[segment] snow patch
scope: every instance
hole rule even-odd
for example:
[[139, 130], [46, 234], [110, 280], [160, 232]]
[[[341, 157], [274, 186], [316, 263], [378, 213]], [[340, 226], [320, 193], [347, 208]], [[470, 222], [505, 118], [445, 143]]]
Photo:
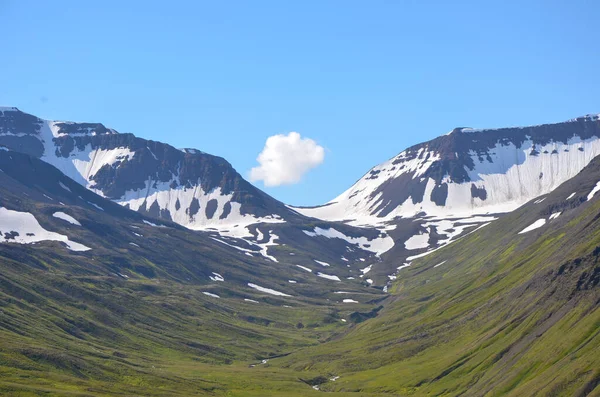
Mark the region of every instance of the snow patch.
[[351, 244], [359, 246], [362, 249], [367, 251], [374, 252], [377, 257], [386, 252], [394, 246], [394, 242], [392, 238], [385, 233], [381, 233], [379, 237], [371, 240], [365, 237], [351, 237], [344, 234], [333, 228], [325, 229], [319, 227], [315, 227], [313, 232], [309, 231], [303, 230], [305, 234], [312, 237], [321, 236], [331, 239], [334, 238], [341, 239]]
[[60, 219], [61, 219], [74, 225], [81, 226], [80, 221], [79, 223], [76, 219], [69, 215], [63, 212], [59, 212], [61, 211], [53, 213], [53, 217]]
[[252, 283], [248, 283], [247, 285], [252, 288], [262, 292], [277, 296], [291, 297], [289, 296], [292, 296], [269, 288], [262, 287]]
[[70, 188], [69, 188], [61, 182], [59, 180], [59, 186], [65, 190], [69, 192], [71, 192]]
[[213, 272], [212, 273], [213, 276], [209, 276], [210, 280], [217, 282], [223, 282], [225, 281], [223, 277], [219, 273]]
[[335, 275], [330, 275], [319, 272], [317, 274], [318, 278], [319, 277], [335, 281], [341, 281], [339, 277]]
[[432, 267], [436, 268], [442, 265], [448, 261], [445, 261], [447, 260], [443, 261], [442, 262], [435, 265]]
[[312, 274], [312, 270], [306, 267], [299, 265], [295, 265], [298, 267], [308, 272], [311, 272]]
[[591, 200], [598, 191], [600, 191], [600, 182], [597, 182], [597, 183], [590, 193], [589, 193], [587, 197], [587, 201]]
[[87, 251], [92, 249], [84, 245], [70, 240], [67, 236], [57, 233], [48, 231], [41, 226], [33, 214], [26, 212], [15, 211], [0, 207], [0, 241], [6, 243], [31, 244], [42, 241], [56, 241], [63, 242], [69, 250], [76, 251]]
[[421, 233], [423, 234], [418, 234], [411, 237], [407, 240], [406, 240], [404, 244], [406, 249], [411, 250], [427, 248], [430, 245], [428, 244], [429, 238], [429, 233]]
[[523, 234], [528, 232], [539, 228], [545, 225], [546, 221], [546, 219], [542, 219], [539, 219], [532, 224], [521, 231], [517, 234]]

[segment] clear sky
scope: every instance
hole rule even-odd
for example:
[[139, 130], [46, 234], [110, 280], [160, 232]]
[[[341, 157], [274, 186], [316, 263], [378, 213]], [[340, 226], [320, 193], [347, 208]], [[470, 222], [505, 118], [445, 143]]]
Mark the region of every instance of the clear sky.
[[331, 1], [76, 1], [0, 0], [0, 105], [14, 106], [44, 118], [80, 121], [98, 121], [118, 130], [181, 147], [193, 147], [226, 158], [246, 178], [269, 136], [295, 131], [324, 148], [324, 162], [304, 175], [297, 184], [272, 187], [256, 184], [283, 202], [300, 205], [316, 205], [336, 197], [372, 167], [410, 146], [445, 133], [457, 126], [494, 127], [555, 122], [600, 110], [600, 1]]

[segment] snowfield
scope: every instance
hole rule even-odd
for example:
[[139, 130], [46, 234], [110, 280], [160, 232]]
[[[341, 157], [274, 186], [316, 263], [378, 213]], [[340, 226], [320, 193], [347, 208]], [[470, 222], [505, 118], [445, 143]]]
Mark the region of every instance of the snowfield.
[[394, 242], [393, 239], [383, 232], [380, 237], [370, 240], [365, 237], [351, 237], [344, 234], [333, 228], [325, 229], [316, 226], [313, 231], [302, 230], [307, 235], [313, 237], [320, 236], [331, 239], [337, 238], [358, 246], [362, 249], [367, 251], [374, 252], [378, 256], [386, 252], [394, 246]]
[[1, 241], [5, 243], [10, 243], [31, 244], [43, 241], [56, 241], [63, 242], [69, 250], [76, 251], [87, 251], [92, 249], [84, 245], [70, 240], [67, 236], [44, 229], [37, 220], [32, 213], [15, 211], [0, 207], [0, 237]]

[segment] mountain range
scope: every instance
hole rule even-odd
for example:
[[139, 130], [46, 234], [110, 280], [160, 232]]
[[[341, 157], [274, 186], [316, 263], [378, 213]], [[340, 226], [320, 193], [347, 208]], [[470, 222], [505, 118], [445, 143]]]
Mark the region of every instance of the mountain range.
[[597, 193], [600, 189], [600, 115], [589, 115], [554, 124], [498, 129], [457, 128], [428, 142], [413, 146], [370, 170], [349, 189], [321, 207], [296, 207], [282, 203], [245, 180], [225, 159], [194, 149], [184, 149], [118, 132], [99, 123], [47, 121], [11, 107], [0, 108], [0, 307], [0, 391], [7, 395], [201, 395], [305, 395], [326, 391], [341, 395], [600, 395], [600, 363], [593, 352], [600, 346], [600, 279]]

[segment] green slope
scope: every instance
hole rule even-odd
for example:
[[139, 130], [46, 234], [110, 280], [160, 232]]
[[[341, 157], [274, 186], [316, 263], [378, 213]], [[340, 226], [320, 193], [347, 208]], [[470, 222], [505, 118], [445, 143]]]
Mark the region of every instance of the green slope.
[[[359, 325], [339, 340], [314, 348], [309, 348], [281, 360], [278, 364], [285, 368], [340, 374], [340, 379], [322, 386], [323, 390], [380, 392], [402, 395], [514, 395], [561, 395], [568, 396], [600, 395], [600, 221], [600, 199], [586, 201], [586, 197], [600, 178], [600, 161], [596, 160], [575, 179], [566, 183], [537, 204], [531, 203], [446, 248], [413, 262], [411, 266], [401, 270], [392, 291], [394, 298], [377, 317]], [[558, 212], [562, 213], [541, 228], [522, 234], [517, 233], [538, 220]], [[578, 192], [570, 200], [565, 199], [574, 192]]]
[[[184, 396], [189, 395], [241, 396], [305, 396], [327, 392], [333, 396], [440, 395], [494, 396], [511, 395], [600, 396], [600, 364], [600, 196], [586, 202], [586, 197], [600, 178], [600, 160], [596, 160], [575, 178], [558, 188], [539, 203], [529, 203], [520, 209], [399, 271], [398, 278], [387, 297], [378, 290], [347, 282], [334, 284], [312, 278], [294, 267], [242, 256], [204, 236], [172, 225], [163, 229], [144, 224], [139, 214], [99, 201], [108, 211], [96, 211], [74, 197], [67, 210], [85, 226], [82, 230], [56, 222], [50, 215], [61, 205], [42, 198], [53, 193], [44, 183], [27, 189], [0, 172], [0, 206], [33, 212], [44, 227], [64, 233], [92, 247], [88, 253], [72, 253], [56, 242], [31, 245], [0, 244], [0, 394], [17, 396], [112, 395]], [[292, 297], [278, 297], [247, 288], [249, 280], [286, 292]], [[137, 247], [129, 247], [133, 224], [144, 237]], [[547, 225], [523, 234], [517, 233], [543, 217]], [[225, 283], [208, 280], [212, 270], [224, 275]], [[359, 300], [360, 304], [342, 303], [347, 296]], [[98, 199], [80, 189], [85, 201]], [[289, 277], [300, 281], [296, 284], [286, 284]], [[340, 288], [352, 294], [334, 294]], [[128, 279], [116, 275], [126, 271]]]

